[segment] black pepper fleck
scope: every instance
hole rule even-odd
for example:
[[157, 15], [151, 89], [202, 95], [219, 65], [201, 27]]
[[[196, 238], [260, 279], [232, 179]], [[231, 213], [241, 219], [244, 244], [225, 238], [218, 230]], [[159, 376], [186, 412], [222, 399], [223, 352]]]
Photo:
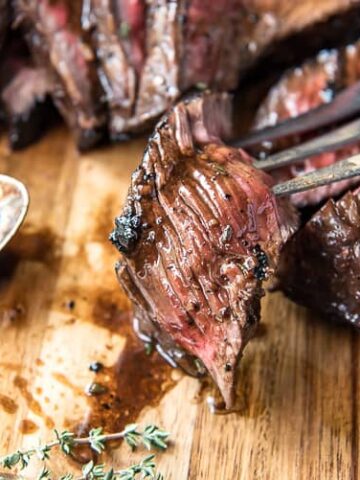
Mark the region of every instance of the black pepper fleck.
[[95, 373], [97, 373], [101, 371], [104, 367], [104, 365], [100, 362], [95, 361], [97, 362], [92, 362], [89, 366], [89, 370]]
[[74, 300], [70, 300], [66, 303], [66, 307], [70, 310], [73, 310], [74, 309], [76, 304]]

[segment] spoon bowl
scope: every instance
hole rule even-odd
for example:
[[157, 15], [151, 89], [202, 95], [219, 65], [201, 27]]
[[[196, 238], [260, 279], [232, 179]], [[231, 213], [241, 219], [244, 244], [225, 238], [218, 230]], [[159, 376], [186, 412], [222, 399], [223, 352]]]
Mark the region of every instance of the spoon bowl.
[[0, 175], [0, 252], [15, 234], [21, 225], [28, 209], [29, 203], [29, 197], [28, 192], [23, 183], [13, 178], [6, 175]]

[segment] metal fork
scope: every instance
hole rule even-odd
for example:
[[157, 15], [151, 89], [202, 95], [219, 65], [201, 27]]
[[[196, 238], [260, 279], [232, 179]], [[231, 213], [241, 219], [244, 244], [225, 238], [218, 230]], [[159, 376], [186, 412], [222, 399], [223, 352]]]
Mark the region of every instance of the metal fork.
[[[304, 114], [280, 123], [275, 126], [255, 131], [244, 137], [232, 142], [232, 146], [239, 148], [248, 148], [266, 141], [278, 139], [297, 134], [316, 130], [348, 119], [360, 113], [360, 82], [357, 82], [337, 95], [331, 103], [325, 104]], [[360, 119], [356, 119], [301, 144], [292, 147], [269, 156], [263, 160], [255, 160], [253, 165], [257, 168], [267, 171], [297, 163], [311, 156], [330, 151], [335, 151], [343, 147], [360, 141]], [[332, 165], [276, 185], [272, 188], [276, 195], [284, 195], [296, 193], [320, 186], [351, 178], [360, 175], [360, 154], [338, 162]]]

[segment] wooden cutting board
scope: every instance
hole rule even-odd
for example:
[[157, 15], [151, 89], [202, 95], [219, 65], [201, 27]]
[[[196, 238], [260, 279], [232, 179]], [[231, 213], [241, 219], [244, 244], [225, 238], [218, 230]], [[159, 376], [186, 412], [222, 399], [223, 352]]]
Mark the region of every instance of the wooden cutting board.
[[[59, 127], [38, 144], [20, 153], [8, 153], [5, 138], [0, 143], [0, 172], [12, 175], [25, 182], [30, 191], [31, 205], [25, 224], [7, 250], [0, 255], [0, 454], [52, 438], [52, 428], [69, 428], [84, 432], [89, 425], [105, 425], [107, 430], [118, 428], [131, 421], [156, 423], [171, 432], [173, 443], [165, 454], [158, 455], [157, 462], [166, 480], [231, 480], [358, 479], [359, 436], [359, 338], [355, 332], [320, 322], [313, 314], [297, 307], [277, 293], [264, 300], [262, 333], [248, 346], [241, 367], [239, 412], [226, 415], [211, 415], [206, 402], [208, 390], [201, 389], [199, 382], [170, 369], [157, 356], [147, 357], [131, 335], [129, 327], [129, 302], [119, 288], [114, 273], [114, 264], [119, 255], [106, 239], [124, 200], [131, 172], [139, 162], [145, 144], [142, 140], [81, 155], [76, 152], [70, 135]], [[143, 451], [132, 454], [124, 444], [108, 456], [115, 466], [123, 467], [144, 455]], [[104, 395], [88, 398], [83, 389], [95, 380], [109, 389]], [[78, 469], [77, 465], [58, 459], [54, 468], [59, 475], [68, 469]], [[98, 374], [91, 372], [88, 365], [95, 361], [102, 362], [106, 368]]]

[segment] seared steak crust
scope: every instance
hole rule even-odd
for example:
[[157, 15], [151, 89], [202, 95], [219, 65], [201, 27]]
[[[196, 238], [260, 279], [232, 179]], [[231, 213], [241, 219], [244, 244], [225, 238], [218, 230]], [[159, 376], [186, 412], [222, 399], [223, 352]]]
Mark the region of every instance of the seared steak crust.
[[110, 238], [125, 256], [117, 268], [118, 278], [134, 302], [136, 316], [154, 323], [185, 351], [201, 360], [218, 385], [228, 406], [232, 405], [237, 363], [245, 346], [255, 329], [259, 319], [263, 280], [269, 276], [275, 267], [280, 249], [296, 225], [296, 217], [285, 200], [277, 204], [271, 190], [272, 181], [269, 176], [251, 167], [249, 158], [244, 152], [223, 145], [220, 139], [227, 136], [229, 128], [229, 98], [225, 95], [206, 95], [180, 104], [159, 124], [150, 140], [141, 165], [133, 174], [131, 187], [123, 213], [116, 221], [116, 227]]
[[360, 190], [353, 192], [348, 192], [339, 201], [329, 200], [310, 220], [306, 225], [297, 232], [284, 248], [277, 273], [280, 288], [293, 300], [318, 312], [329, 319], [350, 323], [360, 328]]

